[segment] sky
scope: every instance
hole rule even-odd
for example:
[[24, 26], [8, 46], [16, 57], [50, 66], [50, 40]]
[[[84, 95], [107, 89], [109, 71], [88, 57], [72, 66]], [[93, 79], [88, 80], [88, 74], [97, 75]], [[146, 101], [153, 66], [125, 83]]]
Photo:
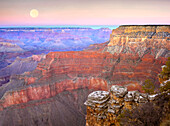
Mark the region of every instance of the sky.
[[[0, 26], [32, 26], [55, 25], [112, 25], [145, 24], [170, 24], [170, 0], [0, 0]], [[39, 13], [38, 17], [34, 18], [30, 17], [30, 11], [35, 8]]]

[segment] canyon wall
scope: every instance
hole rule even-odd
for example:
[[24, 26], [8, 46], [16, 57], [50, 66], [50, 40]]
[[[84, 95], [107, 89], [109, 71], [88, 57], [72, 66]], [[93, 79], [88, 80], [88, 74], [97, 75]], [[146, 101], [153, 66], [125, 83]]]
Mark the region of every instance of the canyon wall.
[[[113, 76], [111, 80], [112, 85], [113, 84], [118, 84], [133, 85], [142, 85], [142, 80], [143, 82], [145, 78], [150, 79], [157, 85], [155, 86], [159, 86], [157, 75], [160, 71], [161, 69], [160, 65], [165, 63], [166, 58], [170, 56], [170, 26], [149, 26], [145, 25], [147, 26], [121, 26], [118, 28], [113, 30], [111, 35], [110, 36], [110, 42], [109, 42], [107, 47], [104, 47], [104, 51], [109, 52], [114, 55], [119, 55], [120, 59], [120, 62], [116, 65], [114, 70], [113, 71]], [[129, 83], [132, 82], [131, 84]]]

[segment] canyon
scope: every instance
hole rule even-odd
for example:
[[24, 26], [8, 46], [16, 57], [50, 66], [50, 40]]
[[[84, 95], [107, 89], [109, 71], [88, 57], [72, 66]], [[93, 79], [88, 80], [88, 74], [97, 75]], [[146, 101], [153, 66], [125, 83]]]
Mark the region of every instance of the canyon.
[[[17, 74], [9, 75], [7, 73], [5, 78], [1, 78], [0, 97], [0, 121], [1, 119], [0, 125], [4, 126], [7, 125], [45, 125], [80, 126], [85, 125], [86, 106], [84, 104], [88, 97], [88, 94], [94, 91], [100, 90], [108, 92], [113, 85], [124, 86], [129, 91], [137, 90], [142, 93], [142, 86], [145, 80], [149, 79], [154, 83], [157, 88], [160, 86], [158, 78], [158, 74], [161, 70], [161, 66], [164, 65], [170, 55], [170, 26], [144, 26], [120, 26], [116, 29], [113, 30], [109, 41], [99, 44], [93, 44], [81, 51], [50, 52], [46, 55], [36, 56], [32, 56], [31, 60], [34, 68], [30, 70], [31, 66], [27, 65], [29, 70], [23, 70]], [[10, 71], [13, 71], [16, 65], [12, 63], [13, 69]], [[20, 62], [19, 58], [14, 62]]]

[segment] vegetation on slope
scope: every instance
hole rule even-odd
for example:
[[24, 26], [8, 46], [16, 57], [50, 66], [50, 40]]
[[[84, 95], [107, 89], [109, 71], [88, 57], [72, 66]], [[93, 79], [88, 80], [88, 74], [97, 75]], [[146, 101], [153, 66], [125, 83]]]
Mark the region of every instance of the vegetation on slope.
[[[131, 110], [125, 110], [120, 116], [120, 124], [124, 126], [169, 126], [170, 122], [170, 94], [169, 96], [170, 90], [170, 56], [167, 61], [165, 67], [164, 65], [160, 74], [159, 73], [159, 78], [161, 85], [160, 90], [156, 98], [153, 102], [149, 102], [141, 105]], [[145, 83], [144, 87], [143, 85], [143, 90], [147, 93], [152, 94], [154, 93], [154, 89], [153, 84], [150, 80], [146, 80]]]

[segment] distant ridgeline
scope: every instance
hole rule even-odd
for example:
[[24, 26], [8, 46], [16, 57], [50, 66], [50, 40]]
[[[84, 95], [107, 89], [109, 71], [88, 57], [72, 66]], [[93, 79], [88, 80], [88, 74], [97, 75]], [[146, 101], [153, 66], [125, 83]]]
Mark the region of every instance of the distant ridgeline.
[[[37, 50], [42, 52], [57, 51], [76, 51], [81, 50], [87, 47], [91, 44], [97, 43], [101, 43], [109, 40], [109, 34], [111, 33], [111, 29], [108, 29], [112, 26], [50, 26], [39, 26], [35, 27], [30, 26], [26, 27], [8, 27], [0, 28], [0, 42], [3, 42], [12, 44], [16, 45], [20, 47], [25, 51], [33, 51]], [[22, 51], [20, 50], [16, 50], [16, 52]], [[9, 51], [5, 51], [7, 52], [11, 52], [10, 49]], [[1, 53], [4, 50], [0, 50]]]

